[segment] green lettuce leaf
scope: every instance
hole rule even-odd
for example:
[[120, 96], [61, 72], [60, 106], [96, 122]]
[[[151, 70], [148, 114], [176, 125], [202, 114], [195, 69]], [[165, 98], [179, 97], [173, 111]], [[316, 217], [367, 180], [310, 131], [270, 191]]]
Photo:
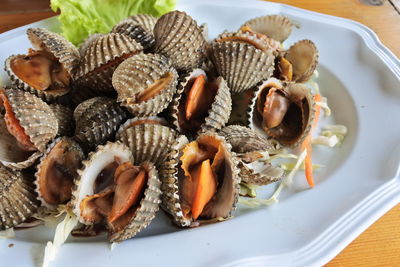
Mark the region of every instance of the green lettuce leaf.
[[58, 17], [61, 24], [62, 35], [74, 44], [78, 45], [88, 36], [95, 33], [105, 33], [110, 31], [113, 26], [123, 19], [129, 16], [142, 13], [149, 14], [157, 17], [174, 9], [177, 0], [51, 0], [51, 7], [55, 12], [60, 11], [61, 13]]

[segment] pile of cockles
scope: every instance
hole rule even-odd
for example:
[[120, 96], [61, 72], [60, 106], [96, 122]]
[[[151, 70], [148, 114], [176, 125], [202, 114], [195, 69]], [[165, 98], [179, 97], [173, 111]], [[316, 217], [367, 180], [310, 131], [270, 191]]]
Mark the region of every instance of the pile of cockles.
[[119, 242], [131, 238], [151, 223], [160, 207], [169, 214], [172, 221], [180, 227], [193, 227], [230, 218], [238, 201], [241, 183], [252, 185], [265, 185], [281, 180], [286, 172], [280, 167], [264, 159], [262, 171], [253, 164], [266, 154], [275, 155], [279, 149], [299, 147], [310, 133], [315, 115], [315, 103], [312, 92], [305, 84], [313, 74], [318, 62], [318, 50], [311, 40], [301, 40], [284, 49], [283, 42], [288, 38], [294, 25], [287, 17], [276, 15], [258, 17], [245, 22], [237, 31], [222, 33], [213, 40], [208, 40], [206, 26], [201, 26], [185, 12], [173, 11], [158, 18], [142, 14], [127, 18], [114, 27], [110, 33], [93, 35], [77, 48], [60, 35], [41, 28], [29, 28], [26, 33], [33, 48], [7, 58], [4, 67], [10, 78], [9, 84], [0, 90], [1, 117], [0, 140], [0, 230], [16, 227], [29, 220], [40, 210], [54, 211], [61, 205], [67, 205], [76, 216], [80, 223], [74, 231], [79, 235], [90, 235], [107, 230], [109, 242]]

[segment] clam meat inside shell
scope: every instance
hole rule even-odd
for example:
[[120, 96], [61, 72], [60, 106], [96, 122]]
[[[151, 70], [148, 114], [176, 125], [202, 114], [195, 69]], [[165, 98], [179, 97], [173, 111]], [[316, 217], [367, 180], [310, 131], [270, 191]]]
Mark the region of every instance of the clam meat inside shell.
[[198, 131], [204, 122], [213, 103], [218, 90], [218, 83], [214, 81], [207, 80], [207, 76], [203, 71], [199, 71], [199, 72], [191, 77], [188, 81], [184, 87], [182, 96], [179, 103], [178, 112], [178, 122], [182, 132], [187, 133], [194, 133]]
[[181, 162], [178, 174], [180, 202], [184, 216], [194, 220], [201, 219], [211, 219], [219, 217], [227, 218], [232, 210], [235, 197], [232, 174], [230, 171], [226, 158], [228, 155], [226, 149], [220, 140], [211, 135], [204, 135], [197, 140], [190, 143], [185, 146], [182, 151]]
[[30, 49], [27, 55], [20, 55], [16, 56], [11, 59], [10, 66], [15, 75], [34, 89], [41, 91], [50, 90], [53, 92], [68, 92], [70, 88], [71, 78], [70, 74], [68, 72], [55, 56], [51, 53], [46, 51], [38, 51]]

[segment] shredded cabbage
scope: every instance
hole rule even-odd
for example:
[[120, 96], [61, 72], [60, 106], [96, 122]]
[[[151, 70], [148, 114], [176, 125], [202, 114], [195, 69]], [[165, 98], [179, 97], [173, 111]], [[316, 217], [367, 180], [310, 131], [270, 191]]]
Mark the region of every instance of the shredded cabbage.
[[0, 239], [6, 239], [13, 238], [15, 237], [15, 233], [13, 228], [11, 228], [1, 231], [0, 232]]
[[264, 205], [269, 205], [279, 202], [278, 198], [282, 190], [285, 186], [289, 186], [292, 182], [294, 176], [301, 167], [305, 159], [306, 155], [306, 150], [304, 150], [298, 157], [297, 161], [295, 165], [288, 175], [282, 180], [278, 187], [269, 199], [245, 199], [241, 198], [239, 199], [239, 203], [246, 205], [250, 207], [258, 207]]
[[[281, 168], [286, 171], [290, 171], [294, 169], [295, 167], [295, 163], [284, 163], [280, 164]], [[312, 169], [315, 170], [325, 167], [323, 165], [319, 164], [312, 164]], [[301, 166], [300, 165], [300, 170], [305, 170], [305, 165], [303, 162]]]
[[324, 97], [323, 96], [322, 101], [318, 102], [316, 102], [316, 106], [317, 105], [321, 107], [321, 109], [323, 109], [325, 117], [326, 116], [330, 116], [331, 114], [331, 110], [327, 104], [327, 99], [328, 98]]
[[327, 136], [322, 135], [312, 139], [312, 144], [315, 145], [322, 145], [330, 147], [334, 147], [338, 144], [340, 143], [339, 137], [335, 135]]
[[256, 189], [260, 186], [247, 184], [242, 182], [241, 184], [240, 182], [240, 195], [246, 196], [253, 197], [253, 198], [257, 196], [257, 194]]
[[70, 210], [67, 210], [67, 211], [63, 220], [63, 221], [58, 224], [55, 231], [55, 234], [53, 242], [49, 241], [46, 246], [45, 249], [44, 254], [43, 267], [47, 267], [52, 260], [54, 260], [61, 246], [65, 242], [72, 231], [77, 224], [78, 220], [74, 213]]

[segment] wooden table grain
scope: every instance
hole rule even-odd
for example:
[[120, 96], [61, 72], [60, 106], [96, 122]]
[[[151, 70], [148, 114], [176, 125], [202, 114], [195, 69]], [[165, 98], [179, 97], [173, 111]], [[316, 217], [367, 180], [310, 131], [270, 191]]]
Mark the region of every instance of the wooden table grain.
[[[366, 25], [376, 32], [383, 43], [398, 57], [400, 57], [400, 0], [339, 0], [335, 1], [331, 0], [270, 0], [273, 2], [278, 2], [318, 12], [351, 19]], [[330, 262], [326, 266], [332, 267], [341, 266], [400, 266], [400, 205], [397, 205], [376, 222], [363, 233]], [[20, 0], [16, 1], [8, 0], [2, 0], [0, 4], [0, 33], [11, 29], [55, 15], [48, 7], [48, 0]], [[367, 5], [368, 2], [379, 5]]]

